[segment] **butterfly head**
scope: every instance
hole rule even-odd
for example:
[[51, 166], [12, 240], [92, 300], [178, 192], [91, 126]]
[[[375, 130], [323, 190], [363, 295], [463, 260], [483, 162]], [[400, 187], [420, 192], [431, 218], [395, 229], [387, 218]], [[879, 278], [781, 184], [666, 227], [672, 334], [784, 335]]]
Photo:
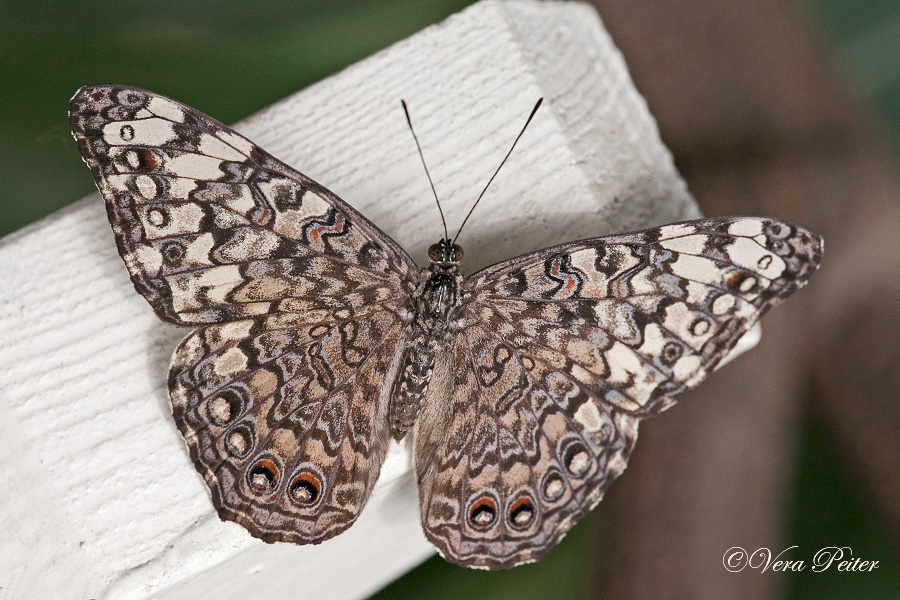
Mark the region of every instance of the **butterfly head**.
[[428, 253], [429, 258], [434, 265], [445, 266], [458, 265], [464, 254], [463, 249], [458, 245], [445, 238], [430, 246]]

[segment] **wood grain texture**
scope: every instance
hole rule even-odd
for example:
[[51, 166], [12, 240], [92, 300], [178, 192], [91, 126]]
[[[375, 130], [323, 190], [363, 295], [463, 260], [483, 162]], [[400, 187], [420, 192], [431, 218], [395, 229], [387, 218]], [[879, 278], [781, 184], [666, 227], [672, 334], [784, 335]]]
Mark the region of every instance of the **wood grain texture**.
[[[98, 195], [93, 195], [0, 242], [3, 277], [0, 287], [0, 451], [5, 477], [0, 517], [12, 542], [0, 546], [0, 562], [7, 574], [0, 597], [184, 598], [295, 597], [299, 588], [310, 597], [352, 598], [365, 596], [432, 553], [421, 533], [407, 446], [393, 446], [371, 501], [354, 529], [318, 547], [266, 546], [237, 526], [219, 521], [170, 417], [164, 381], [171, 351], [188, 330], [161, 323], [132, 288], [118, 255]], [[617, 52], [593, 10], [581, 4], [488, 1], [477, 5], [245, 120], [236, 129], [276, 156], [331, 188], [401, 243], [420, 264], [441, 229], [398, 99], [406, 98], [451, 227], [460, 220], [512, 140], [536, 97], [545, 96], [545, 104], [463, 235], [470, 270], [549, 244], [686, 219], [699, 214]]]

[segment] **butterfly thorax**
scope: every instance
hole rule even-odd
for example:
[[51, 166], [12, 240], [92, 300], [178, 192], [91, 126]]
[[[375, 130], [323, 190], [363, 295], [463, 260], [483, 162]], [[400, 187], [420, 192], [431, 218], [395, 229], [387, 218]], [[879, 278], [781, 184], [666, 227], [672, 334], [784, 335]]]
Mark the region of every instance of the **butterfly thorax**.
[[447, 349], [455, 329], [455, 321], [462, 304], [459, 292], [463, 278], [459, 270], [459, 260], [462, 256], [462, 248], [443, 239], [429, 249], [430, 264], [427, 270], [428, 276], [410, 297], [410, 305], [406, 317], [406, 340], [399, 368], [391, 391], [390, 420], [393, 438], [400, 440], [412, 428], [421, 409], [428, 390], [437, 356]]

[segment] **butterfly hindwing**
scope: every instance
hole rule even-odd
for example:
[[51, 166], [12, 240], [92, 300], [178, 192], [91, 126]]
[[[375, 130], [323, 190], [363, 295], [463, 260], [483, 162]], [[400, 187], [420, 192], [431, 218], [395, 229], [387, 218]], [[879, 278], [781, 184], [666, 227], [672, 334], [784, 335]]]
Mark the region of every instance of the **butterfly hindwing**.
[[397, 244], [331, 192], [264, 152], [245, 138], [195, 109], [151, 92], [124, 86], [101, 85], [82, 88], [70, 102], [70, 122], [81, 152], [103, 196], [120, 253], [136, 288], [163, 319], [179, 324], [205, 324], [181, 342], [170, 367], [169, 388], [175, 421], [222, 517], [239, 522], [264, 541], [320, 542], [351, 526], [365, 504], [378, 475], [389, 439], [385, 413], [388, 373], [403, 342], [399, 314], [420, 276], [417, 266]]
[[601, 404], [589, 388], [517, 346], [516, 334], [502, 323], [472, 323], [459, 334], [454, 347], [455, 385], [452, 398], [440, 408], [446, 414], [436, 415], [437, 407], [427, 407], [416, 429], [416, 463], [422, 523], [426, 536], [446, 559], [463, 566], [497, 569], [540, 559], [601, 497], [606, 488], [624, 469], [637, 435], [637, 418]]
[[[439, 427], [420, 421], [417, 432], [417, 468], [423, 524], [426, 534], [449, 560], [468, 566], [502, 568], [541, 558], [602, 496], [609, 483], [623, 471], [637, 434], [638, 421], [672, 405], [674, 394], [693, 387], [706, 377], [761, 315], [806, 282], [821, 258], [821, 239], [797, 225], [769, 219], [731, 218], [687, 222], [629, 234], [584, 240], [542, 250], [498, 264], [473, 275], [463, 286], [465, 302], [453, 355], [457, 378]], [[526, 521], [525, 504], [535, 515], [526, 535], [516, 527], [515, 517]]]
[[190, 334], [177, 348], [168, 378], [175, 421], [184, 437], [197, 468], [209, 486], [220, 517], [241, 523], [255, 536], [270, 542], [316, 543], [332, 537], [352, 525], [361, 512], [378, 477], [389, 441], [384, 389], [403, 334], [396, 313], [381, 306], [371, 306], [356, 312], [345, 309], [273, 316], [205, 326]]

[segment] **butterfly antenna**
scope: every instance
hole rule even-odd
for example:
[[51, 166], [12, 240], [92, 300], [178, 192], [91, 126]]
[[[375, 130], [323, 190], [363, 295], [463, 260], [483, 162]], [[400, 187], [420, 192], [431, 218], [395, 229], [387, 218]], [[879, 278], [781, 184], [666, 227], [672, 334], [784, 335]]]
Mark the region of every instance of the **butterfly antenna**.
[[535, 105], [525, 124], [513, 143], [510, 149], [478, 197], [475, 203], [470, 210], [463, 221], [453, 240], [452, 244], [455, 244], [463, 228], [494, 179], [513, 151], [517, 143], [524, 133], [541, 104], [544, 98], [540, 98]]
[[401, 103], [411, 132], [418, 150], [421, 160], [437, 204], [444, 230], [444, 239], [449, 239], [449, 236], [446, 222], [432, 179], [429, 172], [417, 137], [414, 131], [408, 109], [405, 100], [401, 99]]

